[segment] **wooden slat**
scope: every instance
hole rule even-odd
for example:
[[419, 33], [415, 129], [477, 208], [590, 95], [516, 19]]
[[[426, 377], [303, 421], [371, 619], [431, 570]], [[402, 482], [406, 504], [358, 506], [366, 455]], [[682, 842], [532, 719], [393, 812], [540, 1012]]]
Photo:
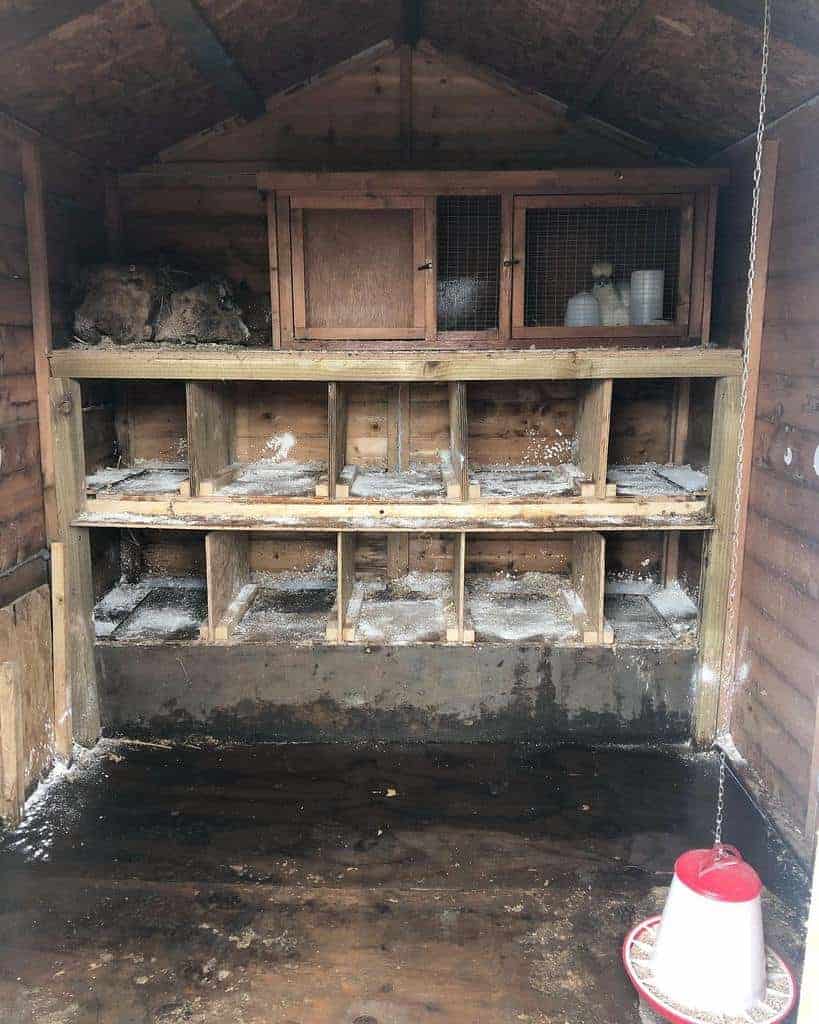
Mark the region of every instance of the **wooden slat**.
[[293, 253], [291, 241], [291, 226], [290, 195], [277, 193], [275, 206], [277, 254], [279, 311], [278, 315], [279, 327], [279, 346], [284, 347], [293, 341], [295, 335], [294, 318], [292, 267]]
[[653, 350], [635, 349], [548, 349], [540, 351], [464, 352], [435, 351], [382, 354], [329, 352], [276, 352], [251, 349], [229, 354], [165, 349], [117, 352], [108, 350], [64, 349], [50, 353], [51, 368], [53, 376], [100, 379], [253, 380], [393, 381], [522, 380], [624, 378], [726, 377], [739, 375], [742, 366], [738, 352], [732, 349], [688, 347]]
[[25, 798], [25, 754], [23, 728], [22, 671], [18, 661], [2, 661], [0, 665], [0, 816], [10, 825], [15, 825], [19, 822]]
[[356, 535], [352, 533], [338, 533], [337, 560], [337, 610], [338, 616], [337, 635], [340, 642], [346, 639], [345, 632], [348, 628], [348, 611], [355, 583], [355, 577]]
[[281, 347], [280, 312], [279, 270], [278, 225], [276, 211], [276, 197], [274, 193], [268, 193], [265, 198], [268, 239], [268, 256], [270, 291], [271, 317], [271, 336], [272, 346], [275, 350]]
[[197, 495], [203, 481], [213, 479], [228, 468], [234, 460], [234, 442], [235, 432], [233, 400], [229, 390], [225, 384], [192, 381], [187, 384], [187, 424], [191, 495]]
[[52, 315], [46, 231], [44, 186], [39, 146], [31, 141], [23, 140], [20, 145], [22, 169], [25, 191], [25, 207], [31, 299], [31, 306], [40, 444], [40, 455], [47, 536], [49, 540], [57, 540], [57, 519], [54, 474], [54, 444], [49, 411], [48, 383], [49, 375], [48, 355], [52, 347]]
[[68, 586], [65, 545], [59, 541], [51, 544], [51, 580], [53, 652], [54, 732], [55, 754], [66, 762], [71, 759], [73, 747], [73, 730], [70, 681], [69, 674], [69, 650], [71, 642], [66, 603], [66, 595]]

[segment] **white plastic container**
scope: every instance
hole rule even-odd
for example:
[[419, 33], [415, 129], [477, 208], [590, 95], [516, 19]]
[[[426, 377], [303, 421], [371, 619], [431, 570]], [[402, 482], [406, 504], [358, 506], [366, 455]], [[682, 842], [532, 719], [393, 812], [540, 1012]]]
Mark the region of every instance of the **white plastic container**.
[[632, 273], [630, 283], [630, 319], [632, 324], [639, 325], [645, 325], [662, 319], [663, 311], [664, 283], [664, 270], [660, 269], [638, 270]]
[[581, 292], [568, 299], [564, 321], [564, 325], [568, 327], [578, 327], [599, 326], [601, 322], [600, 306], [597, 300], [590, 292]]
[[723, 845], [706, 850], [691, 850], [678, 858], [652, 957], [653, 976], [658, 987], [670, 1001], [711, 1014], [741, 1017], [764, 999], [766, 991], [766, 961], [760, 896], [762, 887], [760, 879], [735, 848]]

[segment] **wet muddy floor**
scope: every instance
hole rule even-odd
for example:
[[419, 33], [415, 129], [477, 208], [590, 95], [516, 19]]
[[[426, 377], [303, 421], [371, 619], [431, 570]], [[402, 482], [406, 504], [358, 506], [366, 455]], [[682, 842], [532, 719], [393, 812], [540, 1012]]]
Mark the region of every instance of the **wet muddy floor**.
[[[630, 924], [661, 909], [675, 857], [687, 847], [708, 845], [713, 820], [714, 761], [659, 751], [548, 749], [508, 745], [171, 747], [107, 743], [32, 801], [22, 825], [0, 843], [0, 1021], [42, 1024], [223, 1024], [436, 1024], [637, 1024], [635, 1001], [620, 966], [619, 946]], [[765, 899], [767, 938], [799, 966], [806, 880], [768, 833], [742, 792], [731, 786], [724, 839], [740, 846], [770, 886]]]

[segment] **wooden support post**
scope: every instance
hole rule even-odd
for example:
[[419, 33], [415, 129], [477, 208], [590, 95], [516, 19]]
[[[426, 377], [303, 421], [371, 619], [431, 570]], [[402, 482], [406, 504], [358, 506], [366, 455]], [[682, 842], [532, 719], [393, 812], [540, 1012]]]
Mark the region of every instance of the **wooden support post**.
[[581, 487], [581, 494], [585, 497], [604, 497], [607, 493], [606, 480], [612, 396], [612, 379], [585, 382], [581, 387], [576, 430], [576, 457], [578, 466], [591, 483]]
[[209, 639], [219, 641], [226, 641], [246, 611], [254, 595], [250, 588], [249, 549], [249, 535], [245, 533], [231, 533], [219, 531], [206, 533], [205, 543]]
[[271, 342], [274, 349], [281, 349], [280, 310], [278, 251], [278, 227], [276, 213], [276, 200], [275, 193], [269, 191], [265, 196], [268, 238], [269, 279], [271, 311]]
[[500, 254], [501, 262], [499, 288], [498, 325], [498, 342], [510, 341], [512, 326], [511, 320], [514, 255], [513, 226], [514, 222], [514, 196], [510, 193], [502, 193], [501, 198], [501, 221]]
[[[682, 464], [685, 460], [689, 427], [690, 409], [691, 383], [689, 379], [677, 379], [674, 386], [674, 396], [670, 432], [668, 461], [673, 464]], [[678, 578], [679, 565], [680, 531], [670, 531], [664, 535], [663, 568], [663, 582], [666, 587]]]
[[[273, 348], [289, 348], [295, 337], [294, 324], [290, 211], [290, 197], [277, 192], [274, 206], [268, 203], [268, 224], [269, 246], [275, 244], [277, 248], [276, 266], [277, 270], [277, 282], [275, 293], [278, 299], [278, 344], [274, 338]], [[275, 217], [275, 222], [271, 225], [270, 217]], [[271, 302], [275, 296], [271, 288]]]
[[[230, 385], [225, 383], [189, 381], [186, 386], [187, 404], [188, 452], [190, 472], [191, 495], [213, 493], [213, 481], [231, 467], [234, 460], [234, 409]], [[212, 481], [209, 488], [201, 489], [205, 481]]]
[[337, 632], [338, 640], [342, 642], [354, 639], [355, 628], [349, 626], [350, 618], [350, 604], [355, 584], [356, 537], [355, 533], [341, 532], [338, 535], [337, 560]]
[[[391, 388], [389, 392], [387, 425], [388, 433], [387, 456], [388, 470], [403, 472], [409, 468], [410, 410], [410, 384], [400, 383]], [[409, 535], [402, 533], [389, 533], [387, 537], [387, 576], [392, 580], [409, 572]]]
[[468, 473], [468, 432], [466, 383], [459, 381], [449, 383], [450, 452], [455, 482], [460, 487], [461, 499], [479, 497], [470, 491]]
[[100, 724], [95, 667], [93, 610], [94, 598], [89, 535], [87, 529], [73, 527], [71, 523], [83, 507], [85, 500], [84, 445], [80, 386], [77, 380], [54, 378], [50, 382], [50, 412], [54, 441], [55, 461], [54, 465], [59, 534], [64, 547], [65, 584], [64, 589], [66, 629], [70, 641], [66, 645], [66, 691], [70, 693], [74, 736], [78, 743], [93, 745], [99, 736]]
[[693, 729], [695, 745], [700, 749], [708, 749], [717, 735], [720, 718], [720, 686], [732, 544], [736, 543], [734, 513], [737, 444], [738, 440], [741, 384], [737, 378], [721, 378], [716, 384], [709, 472], [709, 491], [715, 526], [713, 531], [706, 535], [701, 593], [699, 673], [696, 687]]
[[347, 413], [345, 385], [339, 382], [331, 382], [328, 386], [328, 425], [329, 445], [328, 468], [328, 491], [331, 499], [349, 496], [349, 491], [339, 491], [339, 478], [346, 464], [347, 438]]
[[0, 664], [0, 778], [2, 782], [0, 789], [0, 815], [9, 825], [16, 825], [20, 819], [25, 799], [25, 760], [23, 724], [22, 677], [20, 663], [16, 661], [5, 661]]
[[67, 581], [65, 544], [55, 541], [51, 546], [51, 590], [53, 646], [53, 701], [55, 753], [64, 762], [70, 761], [73, 749], [73, 731], [71, 686], [68, 668], [71, 639], [66, 604]]
[[[745, 549], [745, 537], [752, 462], [754, 433], [758, 393], [770, 247], [772, 233], [779, 147], [778, 140], [768, 140], [763, 145], [763, 156], [757, 242], [757, 258], [754, 281], [754, 296], [751, 314], [749, 348], [749, 371], [744, 421], [737, 427], [743, 438], [744, 458], [740, 473], [740, 520], [734, 525], [738, 550], [736, 569], [737, 600], [725, 623], [725, 636], [735, 638], [737, 634]], [[725, 666], [733, 678], [734, 666]]]
[[474, 642], [474, 631], [471, 627], [467, 628], [465, 612], [465, 560], [466, 536], [464, 532], [460, 532], [454, 535], [453, 550], [452, 582], [454, 610], [452, 621], [447, 624], [446, 636], [447, 642]]
[[819, 1018], [819, 855], [814, 858], [811, 904], [808, 915], [804, 962], [801, 983], [801, 991], [797, 1024], [814, 1024]]
[[54, 460], [54, 442], [49, 406], [49, 368], [48, 357], [52, 347], [52, 312], [51, 308], [44, 191], [40, 150], [37, 142], [21, 138], [20, 143], [24, 196], [32, 319], [35, 376], [40, 446], [40, 462], [42, 475], [47, 539], [51, 542], [60, 538], [56, 504]]
[[577, 533], [573, 539], [572, 562], [572, 578], [573, 588], [582, 608], [578, 606], [575, 618], [575, 623], [584, 644], [595, 644], [604, 642], [604, 622], [603, 615], [605, 564], [605, 541], [602, 533]]

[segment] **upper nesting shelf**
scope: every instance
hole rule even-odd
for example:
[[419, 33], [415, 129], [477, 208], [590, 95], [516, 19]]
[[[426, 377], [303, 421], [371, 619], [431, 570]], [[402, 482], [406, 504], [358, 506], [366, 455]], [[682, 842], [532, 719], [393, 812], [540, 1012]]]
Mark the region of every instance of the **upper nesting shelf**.
[[259, 174], [258, 185], [267, 197], [273, 347], [286, 348], [511, 348], [532, 345], [671, 344], [708, 342], [717, 189], [728, 179], [724, 171], [657, 169], [622, 171], [451, 173]]

